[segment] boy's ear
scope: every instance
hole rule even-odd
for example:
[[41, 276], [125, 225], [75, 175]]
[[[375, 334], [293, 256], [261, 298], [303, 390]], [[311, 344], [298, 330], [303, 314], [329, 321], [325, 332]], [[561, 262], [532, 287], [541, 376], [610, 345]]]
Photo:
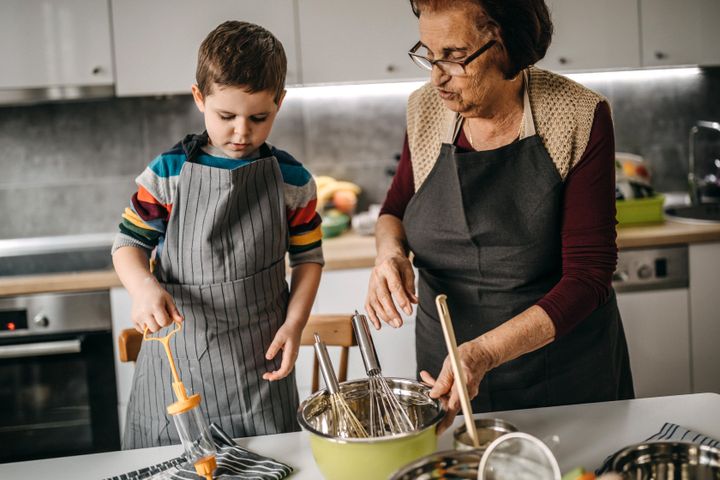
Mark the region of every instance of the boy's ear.
[[284, 89], [280, 95], [278, 100], [277, 102], [278, 110], [279, 110], [286, 95], [287, 91], [287, 90]]
[[199, 111], [204, 113], [205, 109], [204, 104], [204, 97], [197, 84], [193, 84], [191, 88], [194, 101]]

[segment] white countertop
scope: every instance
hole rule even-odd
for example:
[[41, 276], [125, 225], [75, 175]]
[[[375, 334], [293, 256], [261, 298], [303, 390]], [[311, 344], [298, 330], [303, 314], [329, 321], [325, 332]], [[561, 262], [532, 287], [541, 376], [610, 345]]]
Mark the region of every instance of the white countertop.
[[[606, 456], [625, 446], [642, 441], [657, 432], [665, 422], [671, 422], [706, 435], [720, 439], [720, 393], [697, 394], [567, 406], [476, 415], [478, 417], [492, 417], [501, 418], [514, 424], [521, 430], [542, 439], [557, 434], [559, 442], [553, 449], [563, 472], [578, 466], [593, 469], [597, 468]], [[6, 464], [0, 465], [0, 478], [4, 480], [17, 479], [71, 479], [78, 480], [103, 478], [135, 470], [179, 456], [183, 452], [180, 446], [163, 447]], [[239, 439], [238, 444], [260, 454], [269, 456], [292, 466], [296, 470], [290, 478], [294, 480], [317, 480], [322, 478], [313, 460], [306, 432]], [[439, 450], [449, 449], [452, 445], [451, 428], [439, 438]], [[452, 428], [462, 425], [462, 417], [458, 417]]]

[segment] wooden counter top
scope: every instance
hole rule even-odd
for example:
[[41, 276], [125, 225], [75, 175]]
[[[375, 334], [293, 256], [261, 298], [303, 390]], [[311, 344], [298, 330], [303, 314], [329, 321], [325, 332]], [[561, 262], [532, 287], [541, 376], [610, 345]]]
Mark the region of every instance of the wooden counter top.
[[[113, 270], [45, 275], [20, 276], [0, 278], [0, 296], [16, 295], [49, 292], [65, 292], [109, 289], [121, 285]], [[657, 247], [667, 245], [720, 241], [720, 225], [688, 224], [669, 220], [662, 224], [618, 228], [617, 244], [620, 249], [644, 247]], [[339, 237], [325, 240], [323, 245], [326, 264], [324, 270], [333, 270], [371, 267], [374, 263], [375, 251], [374, 236], [361, 236], [351, 232]]]
[[696, 224], [684, 223], [666, 219], [665, 223], [652, 225], [627, 227], [618, 227], [617, 244], [620, 249], [642, 247], [650, 247], [677, 244], [685, 244], [720, 241], [720, 224]]

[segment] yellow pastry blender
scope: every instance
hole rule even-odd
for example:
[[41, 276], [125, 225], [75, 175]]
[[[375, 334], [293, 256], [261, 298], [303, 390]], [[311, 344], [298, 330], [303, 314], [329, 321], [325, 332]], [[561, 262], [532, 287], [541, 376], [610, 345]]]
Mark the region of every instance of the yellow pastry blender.
[[182, 329], [181, 323], [176, 323], [175, 328], [163, 337], [155, 337], [149, 336], [147, 326], [143, 337], [145, 341], [157, 341], [162, 343], [168, 358], [173, 378], [172, 388], [178, 400], [167, 407], [167, 412], [173, 419], [185, 452], [185, 456], [194, 466], [199, 476], [212, 480], [214, 471], [216, 467], [216, 449], [210, 435], [208, 426], [200, 410], [201, 394], [188, 395], [185, 388], [178, 375], [169, 345], [170, 338]]

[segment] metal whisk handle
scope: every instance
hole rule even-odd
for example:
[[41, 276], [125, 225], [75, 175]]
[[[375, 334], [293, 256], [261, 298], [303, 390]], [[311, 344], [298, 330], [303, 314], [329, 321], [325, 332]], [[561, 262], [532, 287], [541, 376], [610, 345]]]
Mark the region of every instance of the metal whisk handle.
[[369, 328], [367, 318], [356, 311], [352, 318], [352, 322], [361, 355], [368, 375], [375, 375], [381, 373], [381, 369], [376, 351]]
[[339, 391], [339, 384], [331, 362], [329, 356], [325, 343], [321, 341], [319, 336], [316, 332], [314, 335], [315, 342], [314, 347], [318, 360], [321, 373], [328, 390], [331, 395], [337, 394]]

